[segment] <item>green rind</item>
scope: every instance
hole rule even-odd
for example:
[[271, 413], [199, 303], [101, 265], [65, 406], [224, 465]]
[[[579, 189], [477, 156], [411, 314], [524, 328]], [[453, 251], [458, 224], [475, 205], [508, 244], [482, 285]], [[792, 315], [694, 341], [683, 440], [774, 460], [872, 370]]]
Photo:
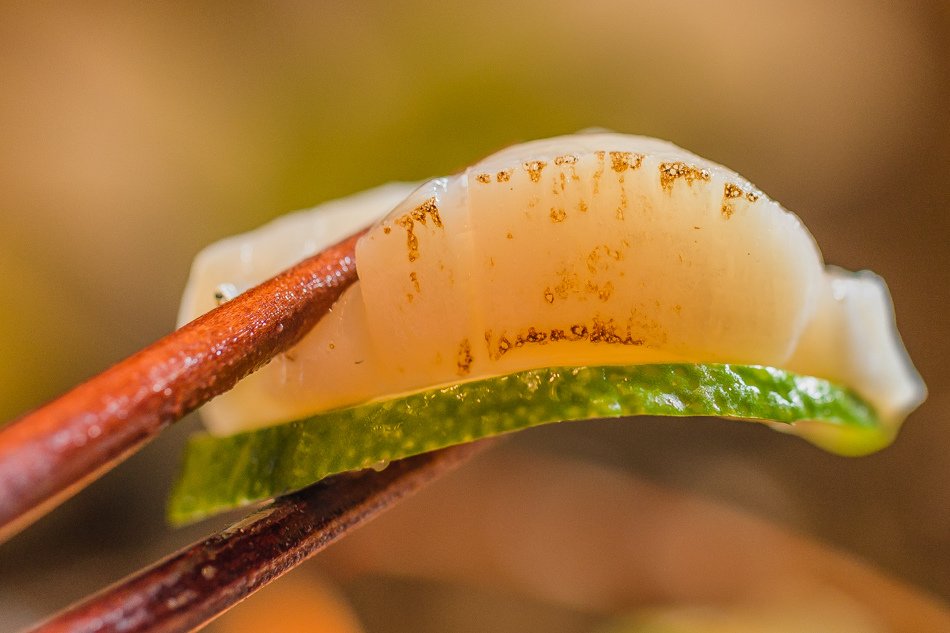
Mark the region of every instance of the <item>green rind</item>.
[[[169, 501], [169, 520], [178, 525], [222, 511], [301, 489], [329, 475], [371, 466], [479, 438], [558, 421], [641, 415], [692, 416], [716, 416], [790, 424], [797, 421], [819, 420], [824, 431], [843, 432], [844, 441], [819, 442], [837, 452], [862, 452], [888, 444], [889, 438], [871, 407], [851, 391], [824, 380], [767, 367], [717, 364], [660, 364], [653, 365], [547, 368], [469, 382], [323, 413], [303, 420], [224, 437], [201, 434], [192, 437], [187, 448], [183, 470]], [[854, 443], [863, 448], [849, 450]]]

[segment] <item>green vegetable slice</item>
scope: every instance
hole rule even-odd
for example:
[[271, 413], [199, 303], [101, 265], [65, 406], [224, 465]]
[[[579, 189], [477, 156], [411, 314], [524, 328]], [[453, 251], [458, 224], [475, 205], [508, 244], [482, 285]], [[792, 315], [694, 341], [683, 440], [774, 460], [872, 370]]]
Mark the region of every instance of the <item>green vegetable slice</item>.
[[641, 415], [716, 416], [789, 424], [809, 420], [818, 421], [820, 438], [808, 438], [836, 452], [857, 454], [884, 447], [892, 438], [869, 405], [850, 390], [822, 379], [798, 375], [771, 367], [718, 364], [661, 364], [651, 365], [546, 368], [468, 382], [323, 413], [298, 421], [224, 437], [197, 434], [188, 443], [183, 471], [173, 491], [168, 510], [170, 521], [180, 524], [300, 489], [332, 474], [369, 467], [432, 450], [485, 437], [557, 421]]

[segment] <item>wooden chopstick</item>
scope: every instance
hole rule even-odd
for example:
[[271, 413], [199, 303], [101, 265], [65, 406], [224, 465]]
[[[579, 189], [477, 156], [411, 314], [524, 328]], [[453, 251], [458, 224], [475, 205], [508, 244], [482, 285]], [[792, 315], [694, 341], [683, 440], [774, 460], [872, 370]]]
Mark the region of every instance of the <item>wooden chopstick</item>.
[[468, 459], [492, 440], [482, 440], [476, 443], [456, 446], [394, 462], [381, 472], [369, 470], [335, 476], [297, 493], [277, 500], [261, 511], [225, 530], [185, 549], [70, 608], [32, 629], [29, 633], [182, 633], [199, 627], [427, 483]]
[[130, 455], [170, 424], [219, 394], [300, 340], [316, 323], [356, 277], [354, 246], [362, 231], [287, 270], [208, 313], [47, 404], [0, 429], [0, 541], [5, 540]]

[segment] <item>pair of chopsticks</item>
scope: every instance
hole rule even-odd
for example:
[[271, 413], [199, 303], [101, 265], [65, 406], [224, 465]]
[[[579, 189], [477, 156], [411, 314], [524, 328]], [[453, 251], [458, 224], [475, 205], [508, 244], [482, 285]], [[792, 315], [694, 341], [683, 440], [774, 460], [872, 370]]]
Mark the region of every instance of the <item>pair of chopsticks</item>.
[[[199, 318], [47, 404], [0, 429], [0, 541], [6, 540], [136, 451], [172, 423], [202, 405], [298, 342], [356, 279], [355, 246], [362, 231], [305, 260]], [[37, 632], [104, 632], [108, 631], [165, 632], [189, 631], [212, 618], [471, 454], [474, 449], [458, 447], [396, 463], [381, 473], [346, 475], [277, 501], [265, 512], [180, 552], [33, 629]]]

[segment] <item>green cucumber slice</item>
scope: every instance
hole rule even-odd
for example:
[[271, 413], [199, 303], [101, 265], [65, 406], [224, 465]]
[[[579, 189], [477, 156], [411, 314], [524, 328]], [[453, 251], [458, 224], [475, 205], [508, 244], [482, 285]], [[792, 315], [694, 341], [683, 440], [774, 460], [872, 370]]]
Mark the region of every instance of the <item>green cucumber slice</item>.
[[887, 446], [892, 434], [883, 426], [871, 406], [850, 390], [822, 379], [798, 375], [771, 367], [718, 364], [660, 364], [652, 365], [545, 368], [474, 381], [321, 413], [303, 420], [224, 437], [199, 434], [192, 437], [187, 446], [183, 470], [170, 498], [167, 515], [173, 524], [185, 524], [213, 514], [298, 490], [332, 474], [363, 468], [484, 437], [558, 421], [642, 415], [713, 416], [765, 421], [776, 427], [807, 420], [819, 421], [825, 438], [815, 441], [836, 452], [858, 454]]

